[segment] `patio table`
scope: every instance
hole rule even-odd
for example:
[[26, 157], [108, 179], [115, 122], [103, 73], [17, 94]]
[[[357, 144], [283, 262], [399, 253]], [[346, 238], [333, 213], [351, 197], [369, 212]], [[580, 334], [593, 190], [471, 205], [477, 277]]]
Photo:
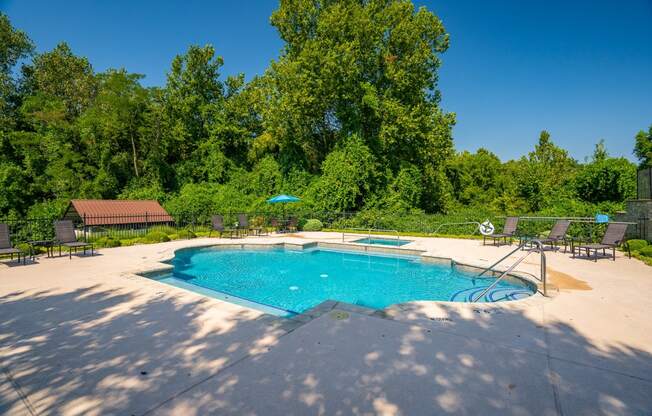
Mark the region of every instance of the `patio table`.
[[30, 257], [33, 261], [35, 257], [35, 247], [42, 247], [46, 248], [47, 257], [54, 257], [54, 248], [55, 244], [54, 240], [31, 240], [27, 242], [30, 247]]

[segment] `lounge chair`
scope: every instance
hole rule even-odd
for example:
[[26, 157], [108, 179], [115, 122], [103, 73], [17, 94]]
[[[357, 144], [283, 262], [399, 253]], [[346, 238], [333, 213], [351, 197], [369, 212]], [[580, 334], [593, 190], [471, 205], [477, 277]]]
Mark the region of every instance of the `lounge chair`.
[[566, 252], [567, 242], [566, 234], [571, 223], [571, 220], [557, 220], [553, 226], [547, 238], [540, 239], [541, 244], [550, 244], [553, 249], [558, 242], [564, 242], [564, 252]]
[[494, 234], [486, 236], [483, 236], [483, 245], [485, 245], [487, 237], [492, 238], [493, 241], [494, 246], [498, 240], [503, 239], [506, 245], [508, 239], [511, 246], [511, 238], [515, 237], [518, 223], [519, 219], [518, 217], [506, 217], [505, 222], [502, 233]]
[[[13, 247], [11, 243], [9, 229], [8, 225], [4, 223], [0, 223], [0, 255], [10, 255], [12, 261], [15, 253], [19, 264], [22, 252], [21, 250]], [[23, 255], [23, 263], [25, 263], [25, 255]]]
[[209, 238], [213, 231], [218, 232], [220, 238], [225, 234], [229, 234], [229, 237], [233, 237], [234, 230], [231, 228], [225, 228], [224, 224], [223, 215], [213, 215], [211, 219], [212, 224], [212, 228], [209, 234]]
[[290, 217], [288, 221], [287, 227], [290, 232], [294, 231], [294, 232], [298, 231], [298, 219], [295, 217]]
[[72, 258], [73, 251], [76, 253], [79, 248], [82, 248], [85, 256], [86, 252], [86, 248], [90, 248], [91, 256], [93, 255], [93, 245], [90, 243], [78, 241], [74, 231], [74, 227], [72, 221], [68, 220], [54, 221], [56, 241], [59, 247], [59, 257], [61, 254], [61, 247], [64, 246], [69, 248], [69, 258]]
[[247, 235], [252, 231], [254, 231], [255, 235], [260, 235], [262, 228], [260, 227], [254, 227], [250, 226], [247, 215], [245, 214], [238, 214], [238, 229], [245, 232], [245, 236]]
[[573, 257], [575, 259], [575, 249], [577, 249], [580, 253], [582, 249], [586, 251], [587, 257], [591, 257], [590, 252], [594, 251], [593, 259], [597, 262], [598, 256], [598, 251], [602, 250], [604, 256], [606, 256], [606, 249], [612, 249], [612, 258], [615, 262], [616, 257], [615, 253], [617, 247], [623, 243], [624, 241], [628, 225], [621, 223], [609, 223], [602, 239], [600, 243], [588, 244], [582, 244], [572, 247]]
[[248, 219], [246, 214], [237, 214], [238, 222], [236, 229], [237, 228], [239, 236], [241, 232], [244, 232], [245, 236], [248, 235], [249, 230], [249, 226]]
[[270, 224], [274, 231], [275, 232], [282, 232], [283, 230], [283, 226], [282, 226], [280, 221], [276, 218], [272, 218], [270, 221]]

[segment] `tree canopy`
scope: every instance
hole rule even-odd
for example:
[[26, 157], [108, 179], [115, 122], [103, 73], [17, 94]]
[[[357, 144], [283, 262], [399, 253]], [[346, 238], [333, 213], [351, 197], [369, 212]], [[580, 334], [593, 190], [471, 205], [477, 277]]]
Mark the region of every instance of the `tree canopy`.
[[[533, 151], [517, 160], [504, 162], [489, 150], [456, 153], [453, 144], [454, 114], [442, 109], [437, 75], [450, 40], [442, 21], [431, 11], [405, 0], [282, 0], [270, 20], [285, 43], [279, 57], [263, 73], [246, 82], [244, 74], [222, 75], [223, 60], [211, 45], [193, 45], [172, 60], [164, 86], [147, 88], [141, 85], [142, 76], [118, 67], [97, 73], [88, 59], [77, 55], [64, 41], [48, 52], [36, 53], [28, 35], [12, 26], [7, 16], [0, 15], [0, 216], [49, 215], [60, 211], [70, 198], [155, 198], [172, 210], [198, 213], [259, 209], [272, 194], [286, 192], [301, 196], [304, 209], [327, 211], [450, 212], [465, 206], [478, 206], [498, 213], [533, 212], [552, 209], [560, 204], [620, 204], [634, 193], [635, 165], [623, 158], [612, 158], [600, 143], [591, 161], [577, 162], [543, 130]], [[652, 127], [636, 137], [635, 152], [644, 167], [652, 163]]]

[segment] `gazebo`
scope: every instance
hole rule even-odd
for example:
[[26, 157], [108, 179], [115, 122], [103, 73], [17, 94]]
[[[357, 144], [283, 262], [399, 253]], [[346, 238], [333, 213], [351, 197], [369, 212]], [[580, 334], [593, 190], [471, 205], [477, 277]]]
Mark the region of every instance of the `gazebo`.
[[160, 204], [154, 200], [72, 200], [69, 205], [65, 213], [63, 218], [71, 220], [75, 223], [87, 226], [141, 225], [145, 227], [154, 224], [161, 224], [174, 222], [174, 220]]

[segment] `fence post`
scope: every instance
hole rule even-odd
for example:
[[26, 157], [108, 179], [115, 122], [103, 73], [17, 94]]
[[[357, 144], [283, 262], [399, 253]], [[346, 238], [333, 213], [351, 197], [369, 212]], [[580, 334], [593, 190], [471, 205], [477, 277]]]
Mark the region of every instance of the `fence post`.
[[86, 213], [84, 213], [83, 218], [83, 224], [84, 240], [87, 244], [88, 240], [87, 235], [86, 216]]
[[148, 221], [148, 214], [149, 213], [145, 212], [145, 231], [147, 234], [149, 226]]

